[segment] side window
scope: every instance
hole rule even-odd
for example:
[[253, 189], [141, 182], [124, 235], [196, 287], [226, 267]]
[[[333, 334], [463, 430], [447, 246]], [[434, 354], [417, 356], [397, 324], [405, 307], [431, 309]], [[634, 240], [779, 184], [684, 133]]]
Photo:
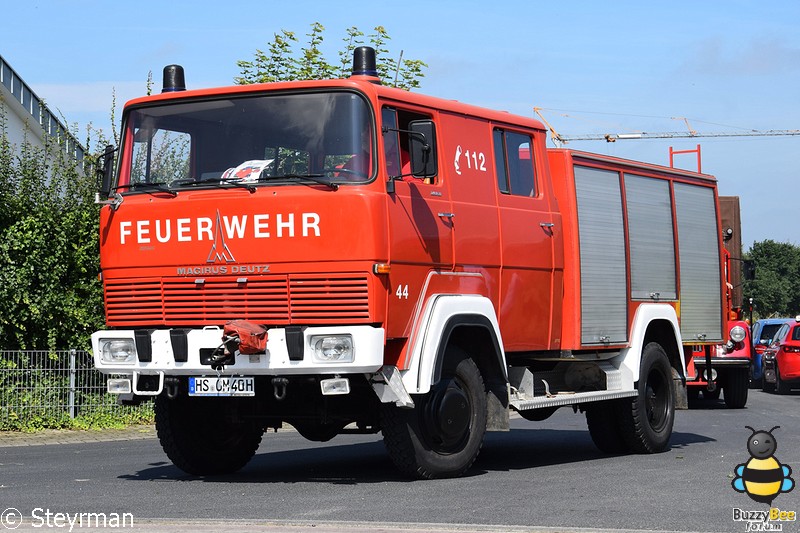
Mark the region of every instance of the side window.
[[508, 180], [508, 175], [506, 167], [504, 132], [496, 128], [493, 132], [494, 144], [494, 156], [496, 167], [496, 172], [499, 191], [507, 194], [510, 192]]
[[536, 195], [532, 146], [532, 140], [529, 135], [498, 129], [493, 131], [496, 169], [499, 190], [507, 194], [532, 197]]
[[384, 149], [384, 160], [388, 176], [396, 178], [402, 177], [404, 181], [413, 181], [431, 184], [436, 182], [436, 178], [419, 179], [411, 176], [411, 171], [409, 147], [409, 124], [414, 121], [431, 119], [429, 115], [386, 106], [381, 109]]
[[384, 107], [381, 113], [382, 117], [384, 152], [385, 161], [387, 172], [390, 177], [394, 177], [398, 176], [402, 173], [402, 169], [400, 147], [400, 140], [397, 121], [397, 112], [394, 108]]

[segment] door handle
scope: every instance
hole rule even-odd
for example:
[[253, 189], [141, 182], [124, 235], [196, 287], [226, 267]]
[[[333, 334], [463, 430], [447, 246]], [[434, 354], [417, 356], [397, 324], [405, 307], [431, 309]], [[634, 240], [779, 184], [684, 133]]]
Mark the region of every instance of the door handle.
[[453, 213], [443, 212], [439, 212], [441, 213], [438, 213], [438, 217], [445, 218], [452, 218], [456, 215]]
[[548, 222], [540, 222], [540, 226], [544, 228], [552, 228], [556, 225], [554, 223]]

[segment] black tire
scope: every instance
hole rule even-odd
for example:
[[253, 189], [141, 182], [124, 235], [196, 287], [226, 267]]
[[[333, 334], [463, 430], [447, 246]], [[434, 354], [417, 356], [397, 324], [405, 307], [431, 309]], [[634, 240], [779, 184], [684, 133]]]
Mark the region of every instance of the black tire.
[[674, 421], [674, 407], [675, 401], [672, 380], [672, 369], [664, 349], [658, 343], [650, 342], [643, 348], [637, 396], [631, 400], [621, 401], [620, 418], [621, 435], [630, 450], [637, 453], [657, 453], [668, 449]]
[[765, 392], [774, 392], [775, 390], [775, 384], [773, 383], [768, 382], [765, 377], [762, 377], [762, 391]]
[[719, 399], [722, 391], [718, 385], [714, 391], [710, 391], [706, 388], [702, 388], [703, 398], [704, 400], [715, 401]]
[[263, 428], [247, 424], [234, 423], [230, 419], [230, 412], [236, 409], [236, 398], [190, 398], [182, 395], [172, 400], [162, 395], [155, 399], [155, 418], [157, 433], [163, 449], [175, 466], [190, 474], [201, 476], [231, 474], [246, 465], [256, 452], [263, 434]]
[[724, 399], [725, 403], [728, 408], [744, 408], [747, 402], [749, 387], [749, 377], [747, 369], [737, 369], [729, 372], [726, 378], [725, 384], [723, 386]]
[[784, 395], [789, 394], [791, 388], [788, 383], [781, 378], [779, 368], [776, 359], [775, 364], [775, 375], [776, 377], [775, 390], [777, 394]]
[[695, 386], [687, 386], [687, 400], [690, 402], [695, 402], [699, 401], [700, 391], [699, 387]]
[[482, 445], [487, 423], [487, 404], [486, 391], [481, 374], [474, 361], [458, 348], [450, 347], [447, 351], [440, 381], [434, 385], [428, 394], [414, 397], [415, 407], [411, 409], [403, 409], [390, 404], [383, 404], [381, 420], [384, 444], [392, 460], [400, 471], [413, 477], [432, 479], [459, 476], [466, 472], [475, 461]]
[[629, 450], [628, 446], [623, 437], [620, 426], [620, 404], [617, 400], [610, 402], [599, 402], [591, 404], [587, 407], [585, 412], [590, 435], [594, 443], [598, 449], [605, 453], [614, 454], [627, 453]]

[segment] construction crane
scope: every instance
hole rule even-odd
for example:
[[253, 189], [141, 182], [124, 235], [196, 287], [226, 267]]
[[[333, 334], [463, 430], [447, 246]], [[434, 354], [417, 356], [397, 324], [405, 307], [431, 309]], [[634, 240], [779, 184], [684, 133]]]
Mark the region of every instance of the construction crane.
[[687, 118], [675, 117], [684, 121], [687, 126], [687, 131], [667, 132], [660, 132], [656, 133], [646, 132], [595, 134], [573, 135], [561, 135], [551, 126], [541, 113], [542, 108], [534, 107], [534, 111], [549, 130], [551, 139], [558, 146], [573, 141], [589, 141], [604, 140], [608, 142], [616, 142], [617, 140], [642, 139], [681, 138], [739, 137], [752, 136], [800, 136], [800, 129], [790, 130], [745, 130], [738, 132], [719, 132], [699, 133], [691, 128]]

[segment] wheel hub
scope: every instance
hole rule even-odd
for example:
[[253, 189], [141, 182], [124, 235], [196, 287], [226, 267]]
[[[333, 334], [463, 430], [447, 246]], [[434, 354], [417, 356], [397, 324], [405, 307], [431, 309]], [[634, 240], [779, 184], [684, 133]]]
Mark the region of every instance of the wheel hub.
[[471, 419], [471, 412], [469, 399], [464, 391], [460, 388], [456, 382], [451, 380], [444, 384], [440, 384], [432, 394], [425, 413], [426, 426], [432, 439], [441, 451], [450, 451], [461, 447], [469, 434]]
[[666, 422], [668, 406], [666, 390], [663, 376], [658, 372], [653, 372], [648, 378], [645, 393], [645, 406], [647, 415], [650, 426], [655, 430], [660, 430]]

